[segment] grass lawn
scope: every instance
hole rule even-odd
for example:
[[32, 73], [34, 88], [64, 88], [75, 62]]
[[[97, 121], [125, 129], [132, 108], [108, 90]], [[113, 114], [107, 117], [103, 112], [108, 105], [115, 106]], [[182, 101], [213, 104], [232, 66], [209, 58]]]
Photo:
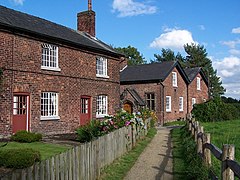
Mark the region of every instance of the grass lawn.
[[[204, 131], [210, 133], [211, 135], [211, 143], [218, 147], [218, 148], [222, 149], [222, 145], [225, 144], [234, 144], [235, 146], [235, 157], [236, 161], [240, 162], [240, 143], [239, 139], [240, 135], [240, 118], [239, 120], [225, 121], [220, 122], [216, 122], [200, 123], [204, 128]], [[219, 161], [214, 157], [212, 155], [212, 158], [214, 169], [218, 175], [219, 173], [220, 175], [220, 161]]]
[[128, 171], [129, 171], [136, 161], [145, 148], [151, 141], [152, 139], [155, 135], [157, 131], [155, 130], [157, 129], [150, 129], [146, 137], [142, 140], [140, 140], [134, 148], [122, 157], [116, 160], [109, 166], [104, 169], [101, 173], [101, 180], [110, 180], [123, 179]]
[[[66, 150], [70, 149], [69, 145], [67, 146], [62, 145], [54, 144], [40, 142], [26, 143], [10, 142], [5, 146], [0, 148], [3, 149], [14, 149], [27, 148], [31, 148], [40, 152], [41, 156], [41, 160], [44, 160], [49, 158], [57, 154], [59, 154], [66, 151]], [[0, 146], [4, 144], [6, 143], [0, 143]]]
[[164, 123], [164, 126], [184, 126], [186, 123], [186, 121], [172, 121], [174, 122], [170, 122]]

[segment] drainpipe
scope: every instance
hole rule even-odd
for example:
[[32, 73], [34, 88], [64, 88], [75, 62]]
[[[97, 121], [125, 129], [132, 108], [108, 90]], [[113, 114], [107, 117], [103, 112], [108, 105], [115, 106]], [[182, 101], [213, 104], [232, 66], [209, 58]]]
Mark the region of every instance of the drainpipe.
[[162, 87], [160, 90], [161, 98], [161, 109], [162, 113], [161, 111], [162, 115], [162, 126], [164, 123], [165, 119], [164, 115], [165, 117], [165, 113], [164, 108], [165, 110], [164, 103], [164, 93], [165, 95], [164, 91], [164, 87], [165, 87], [162, 82], [161, 80], [160, 83]]

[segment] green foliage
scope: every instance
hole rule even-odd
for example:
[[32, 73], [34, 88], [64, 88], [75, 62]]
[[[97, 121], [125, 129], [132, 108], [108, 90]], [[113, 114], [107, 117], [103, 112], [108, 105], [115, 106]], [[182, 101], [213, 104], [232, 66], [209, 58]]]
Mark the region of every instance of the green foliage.
[[89, 124], [79, 127], [76, 131], [77, 135], [78, 135], [77, 140], [81, 142], [81, 143], [88, 142], [92, 141], [92, 140], [101, 135], [100, 132], [100, 121], [96, 120], [91, 120]]
[[145, 59], [141, 53], [140, 55], [140, 52], [135, 48], [131, 46], [126, 47], [123, 48], [119, 47], [114, 49], [121, 53], [125, 54], [125, 55], [128, 59], [128, 65], [136, 65], [143, 64], [145, 63]]
[[39, 141], [42, 139], [42, 134], [29, 132], [24, 130], [23, 130], [16, 132], [16, 134], [12, 135], [11, 138], [12, 141], [20, 142], [25, 143], [29, 143]]
[[0, 162], [0, 166], [8, 168], [13, 168], [20, 169], [32, 166], [34, 163], [40, 161], [41, 157], [39, 152], [29, 148], [30, 149], [24, 148], [26, 149], [14, 149], [0, 150], [0, 157], [1, 161]]
[[232, 104], [227, 104], [223, 102], [222, 102], [220, 98], [214, 98], [216, 99], [212, 99], [207, 102], [202, 104], [198, 104], [194, 105], [192, 112], [195, 117], [197, 121], [208, 122], [222, 121], [236, 119], [240, 116], [239, 110]]
[[179, 61], [181, 65], [183, 65], [184, 59], [180, 53], [178, 52], [176, 56], [174, 52], [175, 51], [173, 51], [170, 49], [166, 49], [162, 48], [161, 53], [162, 54], [154, 54], [154, 58], [156, 59], [152, 60], [151, 59], [151, 63], [161, 63], [167, 61]]
[[174, 179], [197, 179], [202, 180], [209, 179], [208, 176], [208, 170], [203, 164], [203, 162], [201, 158], [197, 154], [196, 148], [196, 144], [193, 140], [186, 127], [181, 128], [173, 129], [172, 133], [173, 143], [173, 154], [174, 168], [173, 166], [174, 172]]

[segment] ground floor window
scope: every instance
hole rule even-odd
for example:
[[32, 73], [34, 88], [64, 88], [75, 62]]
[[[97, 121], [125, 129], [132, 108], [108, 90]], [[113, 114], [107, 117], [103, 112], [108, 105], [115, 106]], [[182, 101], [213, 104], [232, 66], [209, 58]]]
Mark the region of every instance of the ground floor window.
[[149, 110], [153, 110], [154, 112], [155, 108], [155, 94], [153, 93], [146, 93], [146, 101], [147, 107]]
[[166, 96], [166, 112], [171, 112], [171, 96]]
[[97, 103], [96, 117], [103, 117], [107, 115], [108, 113], [108, 107], [107, 109], [108, 103], [108, 97], [105, 95], [99, 95], [98, 94], [97, 99], [96, 105]]
[[59, 118], [58, 115], [58, 93], [54, 92], [42, 92], [41, 95], [41, 120], [48, 119], [54, 119]]
[[183, 97], [179, 97], [179, 111], [183, 111]]

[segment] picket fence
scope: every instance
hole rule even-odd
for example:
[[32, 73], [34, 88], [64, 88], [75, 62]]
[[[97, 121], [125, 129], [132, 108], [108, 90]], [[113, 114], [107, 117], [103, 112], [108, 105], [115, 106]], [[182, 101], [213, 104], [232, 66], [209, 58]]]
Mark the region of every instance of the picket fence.
[[[215, 157], [220, 161], [221, 161], [221, 179], [224, 180], [232, 180], [236, 177], [240, 179], [240, 165], [237, 161], [233, 160], [235, 159], [235, 146], [233, 145], [224, 144], [222, 148], [223, 149], [220, 149], [213, 144], [211, 142], [210, 137], [210, 133], [204, 133], [204, 129], [203, 126], [200, 126], [199, 122], [193, 118], [188, 121], [187, 120], [188, 129], [191, 133], [194, 138], [196, 143], [197, 143], [197, 152], [202, 158], [204, 162], [207, 167], [212, 167], [211, 154]], [[211, 179], [217, 179], [219, 178], [212, 173], [211, 175]]]
[[[135, 146], [137, 140], [145, 136], [150, 128], [143, 129], [145, 128], [133, 126], [124, 127], [104, 136], [100, 137], [92, 142], [86, 143], [82, 143], [78, 146], [76, 146], [66, 152], [62, 153], [51, 158], [34, 164], [33, 166], [25, 169], [18, 169], [13, 171], [5, 176], [0, 178], [2, 180], [94, 180], [100, 178], [101, 169], [110, 164], [116, 159], [120, 157]], [[150, 123], [150, 118], [146, 122], [146, 127], [149, 127]]]

